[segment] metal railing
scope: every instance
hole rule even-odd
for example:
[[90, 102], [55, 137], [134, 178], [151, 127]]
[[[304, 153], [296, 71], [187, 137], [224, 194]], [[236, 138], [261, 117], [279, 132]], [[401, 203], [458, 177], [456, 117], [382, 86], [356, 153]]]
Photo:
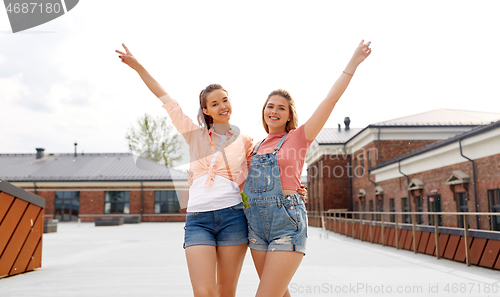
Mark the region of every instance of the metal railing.
[[[416, 232], [421, 231], [434, 232], [435, 244], [435, 254], [438, 260], [440, 258], [439, 233], [446, 229], [454, 231], [464, 237], [465, 259], [465, 263], [470, 267], [470, 249], [469, 247], [471, 238], [469, 230], [470, 230], [468, 222], [469, 216], [500, 216], [500, 213], [484, 212], [480, 213], [472, 212], [384, 212], [362, 211], [331, 210], [322, 212], [312, 211], [308, 211], [308, 218], [321, 219], [321, 227], [325, 230], [325, 221], [333, 221], [333, 232], [341, 233], [341, 223], [344, 222], [344, 234], [349, 237], [348, 223], [351, 223], [351, 237], [355, 238], [355, 225], [365, 226], [367, 222], [369, 228], [369, 240], [372, 244], [374, 241], [373, 227], [380, 225], [381, 229], [381, 240], [383, 246], [387, 245], [387, 240], [385, 237], [385, 228], [395, 228], [395, 247], [399, 249], [400, 230], [407, 226], [411, 226], [412, 233], [413, 251], [417, 254], [417, 247]], [[455, 215], [462, 218], [464, 223], [462, 228], [438, 226], [440, 222], [439, 217], [446, 215]], [[416, 215], [428, 215], [433, 218], [433, 224], [416, 224]], [[490, 236], [500, 240], [500, 231], [496, 231], [475, 229], [475, 231], [487, 232]], [[411, 215], [411, 223], [401, 223], [398, 219], [399, 215], [403, 216], [407, 215]], [[383, 220], [386, 215], [390, 216], [394, 215], [394, 222]], [[359, 230], [359, 239], [364, 241], [363, 226]], [[379, 215], [380, 220], [372, 219], [377, 215]], [[370, 219], [365, 219], [367, 214]], [[404, 221], [404, 216], [401, 220]]]

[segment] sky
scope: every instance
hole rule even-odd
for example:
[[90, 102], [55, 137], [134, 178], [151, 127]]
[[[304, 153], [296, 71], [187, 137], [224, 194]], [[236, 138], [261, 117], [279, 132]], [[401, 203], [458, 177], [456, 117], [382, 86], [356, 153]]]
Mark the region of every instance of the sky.
[[46, 153], [70, 153], [74, 151], [74, 141], [78, 142], [78, 153], [129, 152], [125, 134], [145, 112], [154, 116], [167, 115], [160, 101], [149, 91], [135, 71], [122, 63], [115, 52], [124, 42], [136, 58], [171, 95], [178, 100], [185, 113], [195, 119], [198, 109], [198, 95], [205, 85], [219, 82], [228, 92], [234, 106], [231, 122], [257, 142], [266, 136], [261, 121], [261, 110], [268, 93], [279, 88], [288, 90], [296, 101], [300, 125], [307, 121], [344, 69], [361, 39], [372, 42], [372, 54], [358, 68], [348, 88], [336, 106], [325, 126], [333, 129], [349, 115], [352, 127], [360, 128], [378, 122], [440, 108], [446, 108], [500, 113], [500, 56], [499, 19], [500, 2], [496, 1], [226, 1], [114, 1], [82, 0], [68, 13], [45, 24], [13, 34], [6, 11], [0, 8], [0, 153], [36, 153], [35, 148], [45, 148]]

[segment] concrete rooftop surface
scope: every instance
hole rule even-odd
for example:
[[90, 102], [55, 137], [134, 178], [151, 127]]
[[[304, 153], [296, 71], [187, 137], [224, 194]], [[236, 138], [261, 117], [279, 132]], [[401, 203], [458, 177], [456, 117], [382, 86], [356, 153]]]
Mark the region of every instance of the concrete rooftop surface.
[[[59, 223], [57, 233], [44, 234], [42, 267], [31, 272], [0, 279], [0, 297], [42, 296], [61, 297], [78, 296], [193, 296], [183, 249], [183, 223], [145, 223], [108, 227], [95, 227], [93, 223]], [[468, 267], [462, 263], [444, 259], [439, 260], [431, 256], [360, 241], [310, 226], [307, 254], [289, 286], [292, 296], [500, 296], [500, 272], [480, 267]], [[240, 278], [236, 296], [254, 296], [258, 285], [258, 279], [248, 250]]]

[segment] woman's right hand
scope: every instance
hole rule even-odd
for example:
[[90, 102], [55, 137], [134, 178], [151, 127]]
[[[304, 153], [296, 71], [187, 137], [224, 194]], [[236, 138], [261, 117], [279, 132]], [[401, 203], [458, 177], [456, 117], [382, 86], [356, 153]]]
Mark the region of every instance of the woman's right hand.
[[123, 48], [124, 46], [125, 52], [125, 53], [122, 52], [118, 50], [115, 51], [120, 54], [119, 59], [120, 57], [121, 61], [129, 66], [133, 69], [137, 71], [139, 65], [140, 65], [136, 58], [132, 55], [128, 48], [122, 43]]

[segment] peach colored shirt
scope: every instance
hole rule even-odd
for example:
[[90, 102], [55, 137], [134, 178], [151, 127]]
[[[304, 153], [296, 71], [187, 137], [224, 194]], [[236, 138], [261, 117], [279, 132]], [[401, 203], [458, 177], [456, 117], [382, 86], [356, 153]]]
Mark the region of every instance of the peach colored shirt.
[[205, 188], [214, 182], [215, 175], [219, 175], [237, 183], [241, 190], [247, 175], [249, 162], [253, 147], [252, 138], [242, 134], [237, 134], [236, 129], [231, 128], [226, 134], [227, 140], [230, 144], [222, 149], [217, 154], [214, 164], [210, 167], [210, 161], [219, 142], [219, 138], [212, 128], [208, 130], [195, 124], [182, 110], [177, 101], [166, 94], [159, 99], [166, 104], [162, 105], [167, 111], [171, 119], [173, 124], [186, 141], [189, 146], [190, 160], [190, 171], [194, 174], [190, 178], [195, 179], [208, 173], [208, 177], [205, 183]]
[[[287, 136], [281, 148], [278, 153], [278, 161], [280, 172], [280, 178], [283, 190], [295, 190], [299, 188], [301, 184], [300, 180], [303, 167], [307, 151], [313, 140], [310, 141], [306, 139], [304, 129], [304, 124], [297, 129], [289, 131]], [[270, 133], [260, 147], [257, 154], [264, 154], [273, 152], [274, 149], [280, 140], [288, 132], [278, 132], [276, 133]]]

